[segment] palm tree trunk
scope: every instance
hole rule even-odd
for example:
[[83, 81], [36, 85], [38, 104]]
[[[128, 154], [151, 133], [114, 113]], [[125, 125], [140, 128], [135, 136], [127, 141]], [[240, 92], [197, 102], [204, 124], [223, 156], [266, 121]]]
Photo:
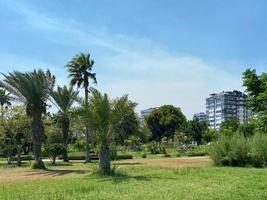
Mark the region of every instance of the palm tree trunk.
[[38, 113], [33, 115], [32, 124], [32, 135], [34, 147], [34, 152], [35, 160], [33, 166], [32, 164], [32, 168], [37, 169], [44, 169], [45, 167], [45, 166], [42, 160], [41, 153], [42, 142], [44, 134], [44, 128], [43, 123], [41, 119], [41, 114]]
[[3, 123], [4, 121], [4, 106], [5, 105], [1, 104], [1, 119]]
[[[87, 121], [85, 125], [85, 129], [86, 145], [86, 158], [85, 162], [87, 163], [91, 162], [90, 155], [90, 141], [91, 143], [90, 138], [91, 140], [90, 135], [90, 134], [88, 122]], [[89, 94], [88, 87], [89, 87], [88, 84], [85, 84], [85, 106], [87, 111], [88, 107], [88, 92]]]
[[68, 136], [70, 121], [69, 123], [69, 118], [65, 116], [64, 116], [61, 123], [62, 129], [63, 143], [66, 150], [66, 152], [63, 156], [63, 160], [64, 162], [68, 162], [69, 161], [68, 158], [67, 150], [68, 148]]
[[110, 165], [110, 159], [111, 161], [110, 154], [110, 150], [109, 145], [105, 142], [101, 144], [100, 151], [100, 155], [99, 157], [100, 161], [99, 165], [100, 163], [100, 169], [103, 174], [110, 174], [111, 170]]

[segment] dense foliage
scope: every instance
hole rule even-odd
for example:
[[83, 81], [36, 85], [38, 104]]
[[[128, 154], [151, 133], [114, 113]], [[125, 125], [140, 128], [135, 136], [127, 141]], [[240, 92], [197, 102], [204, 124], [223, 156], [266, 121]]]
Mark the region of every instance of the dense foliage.
[[171, 138], [175, 137], [174, 136], [175, 131], [182, 131], [185, 129], [186, 125], [186, 119], [179, 108], [177, 108], [171, 105], [165, 105], [155, 110], [149, 115], [145, 117], [145, 119], [147, 126], [148, 126], [152, 133], [152, 139], [154, 140], [159, 141], [164, 137]]

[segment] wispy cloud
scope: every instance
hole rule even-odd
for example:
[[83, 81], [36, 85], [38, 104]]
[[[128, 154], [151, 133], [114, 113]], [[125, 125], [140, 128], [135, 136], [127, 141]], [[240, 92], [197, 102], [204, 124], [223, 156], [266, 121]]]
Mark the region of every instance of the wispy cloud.
[[[64, 46], [69, 46], [82, 49], [93, 49], [96, 55], [96, 69], [99, 83], [98, 87], [103, 91], [107, 92], [113, 97], [122, 95], [126, 93], [130, 95], [131, 98], [139, 103], [138, 110], [148, 107], [157, 106], [164, 104], [173, 104], [181, 107], [184, 113], [190, 118], [193, 113], [205, 110], [205, 99], [210, 93], [225, 90], [241, 89], [241, 74], [234, 74], [227, 71], [219, 64], [215, 67], [204, 59], [193, 55], [180, 56], [170, 52], [156, 43], [146, 38], [135, 36], [111, 33], [100, 27], [93, 27], [89, 24], [85, 24], [71, 19], [64, 19], [44, 13], [41, 13], [23, 4], [19, 3], [9, 2], [7, 5], [10, 10], [20, 16], [21, 20], [31, 28], [36, 30], [47, 37], [52, 42]], [[61, 77], [59, 82], [62, 84], [67, 81]], [[32, 58], [23, 58], [29, 60], [28, 63], [31, 64]], [[46, 59], [39, 63], [50, 63]], [[65, 61], [71, 59], [64, 57]], [[14, 62], [18, 66], [21, 64]], [[60, 74], [59, 70], [56, 74]]]

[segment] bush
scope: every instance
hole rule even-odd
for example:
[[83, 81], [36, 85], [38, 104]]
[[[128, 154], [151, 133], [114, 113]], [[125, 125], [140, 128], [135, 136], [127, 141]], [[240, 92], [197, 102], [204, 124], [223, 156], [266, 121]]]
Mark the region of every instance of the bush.
[[159, 144], [155, 142], [150, 142], [152, 143], [148, 143], [146, 146], [146, 150], [150, 152], [152, 154], [159, 154], [161, 153], [166, 154], [166, 150], [164, 146]]
[[72, 156], [68, 156], [68, 159], [71, 160], [85, 160], [85, 155], [76, 155]]
[[257, 133], [253, 138], [251, 141], [251, 155], [250, 153], [251, 164], [256, 167], [262, 167], [267, 165], [267, 136], [263, 134], [259, 133]]
[[251, 165], [255, 167], [262, 167], [267, 165], [267, 136], [259, 133], [250, 138], [246, 138], [243, 134], [235, 134], [232, 136], [221, 136], [218, 141], [211, 145], [209, 153], [215, 165], [232, 166], [240, 166]]
[[54, 144], [50, 144], [45, 146], [45, 151], [47, 155], [48, 155], [50, 159], [52, 164], [55, 165], [56, 159], [58, 156], [62, 156], [66, 154], [66, 149], [63, 144], [55, 143]]
[[164, 154], [163, 157], [166, 158], [168, 158], [172, 156], [169, 154]]
[[143, 158], [147, 158], [147, 157], [146, 153], [142, 153], [141, 156]]
[[133, 159], [133, 155], [128, 153], [124, 153], [126, 154], [118, 154], [116, 158], [116, 160], [129, 159]]

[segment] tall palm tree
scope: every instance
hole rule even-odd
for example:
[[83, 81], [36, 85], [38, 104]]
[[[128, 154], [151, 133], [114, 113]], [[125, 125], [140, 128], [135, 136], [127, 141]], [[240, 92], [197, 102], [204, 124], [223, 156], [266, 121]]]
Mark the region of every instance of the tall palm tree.
[[9, 93], [6, 93], [6, 91], [1, 89], [0, 90], [0, 98], [1, 114], [2, 121], [4, 118], [4, 108], [5, 104], [6, 106], [10, 106], [11, 104], [11, 98]]
[[[68, 89], [67, 85], [62, 88], [58, 86], [57, 90], [52, 92], [51, 91], [51, 95], [55, 103], [55, 104], [59, 109], [61, 117], [61, 123], [63, 142], [65, 147], [67, 150], [68, 141], [68, 137], [70, 122], [69, 116], [70, 110], [73, 104], [77, 99], [78, 95], [78, 91], [74, 91], [73, 87], [71, 85]], [[63, 160], [66, 162], [68, 161], [68, 157], [67, 154], [63, 156]]]
[[42, 119], [42, 114], [46, 114], [47, 100], [48, 100], [50, 91], [52, 91], [55, 81], [55, 77], [51, 75], [50, 71], [45, 72], [39, 69], [32, 72], [23, 73], [15, 71], [13, 73], [3, 74], [5, 78], [3, 81], [0, 81], [0, 87], [2, 87], [12, 94], [13, 99], [23, 103], [26, 105], [26, 113], [31, 117], [32, 121], [31, 125], [32, 127], [32, 136], [34, 147], [34, 151], [35, 161], [31, 167], [40, 169], [45, 168], [44, 164], [41, 157], [41, 151], [42, 143], [44, 136], [44, 127]]
[[[89, 84], [89, 83], [91, 79], [94, 83], [98, 82], [96, 80], [96, 74], [91, 72], [94, 64], [94, 61], [90, 58], [90, 54], [87, 54], [81, 53], [77, 55], [66, 65], [69, 73], [69, 78], [71, 78], [71, 82], [70, 80], [71, 85], [77, 85], [78, 88], [82, 87], [84, 88], [85, 104], [85, 108], [88, 109]], [[86, 123], [85, 128], [86, 128], [85, 132], [86, 140], [86, 162], [90, 162], [90, 147], [89, 149], [90, 139], [89, 127], [88, 123]]]

